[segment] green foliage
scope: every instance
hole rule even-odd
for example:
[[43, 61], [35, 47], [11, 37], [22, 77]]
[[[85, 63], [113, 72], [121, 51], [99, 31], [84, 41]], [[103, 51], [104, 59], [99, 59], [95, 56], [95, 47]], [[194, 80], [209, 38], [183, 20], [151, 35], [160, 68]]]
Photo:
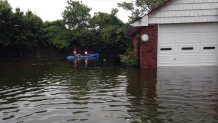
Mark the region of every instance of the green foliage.
[[64, 12], [62, 14], [64, 21], [68, 28], [72, 30], [73, 29], [86, 27], [87, 25], [87, 23], [90, 18], [91, 17], [89, 13], [92, 10], [86, 6], [78, 1], [68, 0], [67, 2], [68, 6], [66, 6]]
[[10, 33], [13, 27], [12, 23], [11, 25], [12, 21], [12, 9], [8, 2], [4, 0], [0, 0], [0, 44], [3, 44], [5, 46], [10, 44], [12, 40], [12, 38], [11, 40], [12, 36], [11, 33]]
[[122, 55], [120, 59], [122, 60], [120, 60], [122, 64], [126, 65], [127, 66], [137, 66], [138, 64], [136, 58], [133, 56], [126, 55]]
[[113, 8], [111, 12], [112, 15], [115, 16], [116, 16], [119, 10], [117, 8]]
[[158, 6], [162, 4], [165, 0], [135, 0], [135, 1], [128, 3], [126, 2], [118, 3], [118, 6], [126, 10], [131, 12], [131, 15], [129, 17], [129, 21], [130, 23], [134, 22], [138, 20], [144, 16], [150, 11], [153, 9], [157, 8]]
[[71, 46], [74, 47], [79, 47], [87, 49], [95, 50], [97, 49], [97, 45], [96, 42], [98, 41], [97, 32], [94, 30], [92, 30], [84, 28], [83, 29], [79, 29], [75, 30], [72, 31], [72, 35]]
[[70, 45], [71, 36], [71, 32], [64, 27], [63, 21], [59, 20], [51, 22], [47, 22], [44, 24], [44, 28], [45, 36], [47, 39], [47, 43], [49, 46], [53, 46], [59, 49], [65, 49], [69, 47]]
[[[98, 49], [98, 52], [107, 57], [112, 57], [112, 58], [116, 57], [121, 54], [123, 54], [126, 50], [131, 44], [129, 43], [132, 41], [127, 40], [125, 36], [126, 28], [127, 30], [127, 25], [123, 24], [123, 22], [116, 17], [115, 12], [114, 14], [110, 14], [104, 13], [98, 12], [100, 13], [96, 13], [95, 16], [89, 21], [91, 29], [96, 31], [94, 35], [98, 38], [93, 40], [94, 41], [97, 43], [96, 49]], [[114, 11], [116, 11], [115, 9]]]
[[133, 47], [130, 47], [126, 50], [128, 51], [124, 54], [126, 55], [121, 55], [120, 60], [123, 65], [127, 66], [131, 66], [135, 67], [139, 65], [136, 57], [134, 53]]
[[[15, 14], [19, 15], [14, 17], [14, 18], [16, 26], [16, 32], [14, 33], [15, 37], [14, 40], [14, 44], [23, 45], [26, 47], [30, 48], [31, 47], [36, 47], [38, 45], [38, 41], [39, 41], [42, 35], [41, 31], [42, 31], [43, 22], [42, 22], [41, 18], [36, 15], [34, 15], [31, 11], [27, 11], [26, 14], [27, 15], [21, 16], [23, 12], [17, 11]], [[16, 20], [20, 20], [20, 22], [16, 22]]]
[[4, 46], [11, 46], [15, 45], [24, 48], [31, 48], [37, 46], [38, 41], [39, 41], [41, 36], [42, 26], [43, 23], [41, 19], [36, 15], [35, 15], [30, 11], [29, 11], [24, 14], [25, 13], [21, 12], [19, 8], [16, 8], [14, 13], [13, 14], [12, 9], [8, 2], [4, 0], [0, 0], [0, 44], [2, 44]]
[[116, 55], [123, 54], [129, 46], [131, 41], [126, 40], [124, 33], [125, 32], [125, 28], [120, 26], [110, 26], [106, 28], [105, 27], [102, 31], [101, 29], [99, 40], [100, 39], [99, 43], [101, 44], [101, 47], [99, 48], [100, 52], [104, 53], [105, 54], [112, 55]]
[[44, 28], [47, 28], [51, 26], [58, 26], [64, 28], [65, 28], [65, 24], [64, 24], [63, 20], [57, 20], [55, 21], [50, 21], [52, 22], [48, 21], [45, 21], [43, 25]]
[[95, 14], [93, 18], [90, 19], [89, 24], [90, 22], [89, 28], [79, 28], [72, 30], [70, 30], [72, 35], [71, 41], [71, 45], [70, 43], [71, 48], [78, 47], [82, 48], [83, 49], [88, 49], [92, 50], [101, 54], [101, 56], [113, 58], [120, 55], [124, 53], [129, 46], [131, 45], [131, 41], [128, 41], [125, 36], [125, 32], [128, 25], [124, 25], [115, 15], [116, 14], [109, 14], [100, 12]]
[[108, 13], [98, 12], [100, 13], [95, 13], [94, 17], [90, 19], [89, 23], [90, 23], [91, 28], [100, 29], [101, 29], [115, 25], [119, 25], [122, 26], [123, 24], [121, 20], [120, 20], [114, 15], [115, 13], [114, 11], [114, 14], [107, 14]]
[[123, 22], [116, 17], [118, 9], [113, 9], [110, 14], [100, 12], [95, 14], [91, 19], [89, 13], [91, 9], [79, 2], [71, 0], [68, 0], [68, 5], [65, 9], [63, 13], [63, 20], [58, 20], [50, 22], [43, 22], [40, 17], [39, 17], [30, 11], [23, 12], [18, 8], [13, 12], [11, 7], [8, 2], [4, 0], [0, 0], [0, 48], [5, 47], [16, 50], [17, 49], [21, 49], [24, 51], [42, 46], [51, 47], [55, 47], [55, 49], [71, 49], [77, 47], [83, 49], [87, 49], [92, 50], [99, 53], [103, 56], [113, 58], [122, 54], [129, 48], [131, 44], [130, 40], [126, 39], [125, 34], [127, 27]]

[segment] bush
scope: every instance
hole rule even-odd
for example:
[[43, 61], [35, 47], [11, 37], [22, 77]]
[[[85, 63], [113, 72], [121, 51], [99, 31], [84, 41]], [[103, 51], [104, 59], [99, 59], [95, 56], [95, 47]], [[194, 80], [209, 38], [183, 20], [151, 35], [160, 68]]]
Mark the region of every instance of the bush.
[[127, 66], [137, 66], [138, 64], [137, 59], [136, 61], [136, 57], [129, 55], [122, 55], [120, 59], [122, 64], [123, 64]]

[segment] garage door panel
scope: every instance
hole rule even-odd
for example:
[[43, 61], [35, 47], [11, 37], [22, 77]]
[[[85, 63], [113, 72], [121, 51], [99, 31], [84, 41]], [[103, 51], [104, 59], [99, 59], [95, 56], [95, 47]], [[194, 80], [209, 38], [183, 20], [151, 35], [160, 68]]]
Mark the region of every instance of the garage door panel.
[[[199, 43], [203, 46], [216, 46], [218, 42], [216, 41], [211, 41], [208, 40], [206, 41], [201, 42]], [[217, 39], [218, 41], [218, 38]]]
[[159, 56], [158, 59], [162, 59], [157, 61], [161, 61], [162, 62], [157, 64], [162, 64], [162, 66], [169, 66], [170, 64], [174, 64], [174, 56], [173, 51], [174, 53], [173, 49], [175, 49], [171, 43], [169, 46], [164, 45], [160, 46], [159, 46], [158, 50], [159, 54], [158, 52]]
[[177, 55], [176, 58], [175, 63], [178, 64], [189, 64], [187, 63], [193, 64], [197, 64], [199, 61], [199, 55], [194, 54], [191, 54], [187, 55]]
[[211, 55], [207, 54], [209, 55], [203, 54], [205, 55], [201, 55], [200, 60], [202, 63], [210, 62], [211, 63], [216, 63], [216, 60], [217, 58], [215, 54], [213, 55]]
[[177, 34], [173, 36], [176, 36], [176, 43], [178, 44], [182, 44], [180, 43], [184, 44], [182, 43], [190, 44], [194, 44], [198, 43], [198, 42], [200, 39], [200, 34], [190, 33], [192, 34], [185, 33], [183, 34]]
[[[200, 24], [179, 24], [163, 25], [159, 25], [158, 47], [158, 66], [194, 66], [209, 65], [218, 66], [218, 23], [204, 23]], [[169, 51], [161, 51], [161, 48], [165, 48], [169, 47], [173, 49]]]
[[218, 36], [218, 34], [214, 32], [210, 32], [212, 33], [202, 33], [201, 36], [201, 43], [210, 43], [217, 42]]
[[173, 34], [163, 34], [159, 36], [161, 37], [160, 40], [160, 44], [174, 44], [174, 43], [176, 39], [176, 37], [172, 35], [175, 35]]
[[[161, 63], [157, 63], [159, 64], [162, 64], [162, 66], [172, 66], [170, 65], [174, 64], [174, 58], [170, 55], [166, 56], [168, 55], [164, 56], [161, 56], [158, 58], [162, 60], [161, 61]], [[159, 61], [160, 61], [160, 60], [157, 60]]]

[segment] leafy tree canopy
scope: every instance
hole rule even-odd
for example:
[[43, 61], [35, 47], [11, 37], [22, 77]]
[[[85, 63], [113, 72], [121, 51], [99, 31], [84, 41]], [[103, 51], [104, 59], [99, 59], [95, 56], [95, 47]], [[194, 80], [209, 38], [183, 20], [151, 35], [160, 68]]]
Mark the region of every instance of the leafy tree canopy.
[[[47, 21], [43, 23], [40, 17], [36, 15], [31, 11], [23, 12], [17, 7], [13, 13], [11, 6], [6, 0], [0, 0], [0, 49], [13, 49], [14, 51], [18, 51], [18, 55], [22, 54], [31, 49], [32, 50], [36, 49], [41, 46], [52, 47], [56, 49], [70, 49], [76, 47], [83, 49], [89, 49], [99, 53], [103, 56], [112, 58], [116, 55], [123, 54], [128, 48], [132, 43], [125, 38], [125, 33], [127, 26], [120, 20], [116, 16], [119, 9], [112, 9], [111, 14], [99, 12], [95, 14], [92, 18], [89, 13], [91, 9], [81, 3], [81, 2], [70, 0], [67, 1], [68, 5], [65, 9], [63, 13], [63, 20], [58, 20], [50, 22]], [[7, 50], [4, 51], [7, 52]]]
[[2, 44], [5, 46], [12, 45], [16, 45], [22, 47], [26, 47], [30, 48], [34, 46], [37, 46], [37, 43], [41, 37], [40, 32], [42, 30], [42, 26], [43, 22], [42, 22], [41, 18], [34, 14], [30, 11], [27, 11], [24, 15], [24, 12], [21, 12], [19, 8], [16, 8], [14, 13], [13, 14], [12, 9], [8, 2], [4, 0], [0, 0], [0, 44]]
[[129, 17], [129, 21], [130, 23], [134, 22], [144, 16], [150, 11], [155, 8], [156, 8], [164, 2], [166, 0], [136, 0], [134, 1], [129, 3], [127, 2], [118, 3], [118, 7], [120, 7], [126, 10], [131, 12], [131, 15]]
[[44, 28], [45, 36], [47, 40], [47, 44], [50, 46], [53, 46], [59, 49], [67, 49], [69, 47], [71, 39], [71, 35], [72, 35], [70, 30], [67, 30], [64, 25], [64, 22], [61, 20], [56, 20], [58, 21], [46, 22], [44, 24]]
[[8, 2], [4, 0], [0, 0], [0, 44], [6, 45], [10, 44], [10, 43], [12, 39], [11, 40], [11, 36], [10, 32], [13, 26], [11, 23], [12, 23], [12, 16], [13, 14], [12, 9]]
[[67, 27], [72, 30], [73, 29], [86, 27], [87, 25], [87, 23], [91, 16], [89, 13], [91, 10], [91, 8], [89, 8], [85, 5], [78, 1], [68, 0], [67, 2], [68, 6], [66, 6], [64, 12], [62, 14], [63, 19]]
[[99, 13], [95, 13], [94, 17], [91, 18], [89, 22], [91, 27], [94, 28], [102, 29], [109, 26], [118, 25], [123, 25], [122, 21], [117, 18], [114, 14], [115, 12], [113, 14], [109, 14], [101, 12], [97, 12]]

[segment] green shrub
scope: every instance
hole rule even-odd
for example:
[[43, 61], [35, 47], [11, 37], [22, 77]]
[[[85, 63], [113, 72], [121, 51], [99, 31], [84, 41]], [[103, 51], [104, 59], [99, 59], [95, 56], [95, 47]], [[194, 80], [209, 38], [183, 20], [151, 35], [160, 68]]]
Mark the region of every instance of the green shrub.
[[137, 59], [136, 61], [136, 57], [128, 55], [122, 55], [120, 58], [121, 63], [127, 66], [137, 66], [138, 64]]

